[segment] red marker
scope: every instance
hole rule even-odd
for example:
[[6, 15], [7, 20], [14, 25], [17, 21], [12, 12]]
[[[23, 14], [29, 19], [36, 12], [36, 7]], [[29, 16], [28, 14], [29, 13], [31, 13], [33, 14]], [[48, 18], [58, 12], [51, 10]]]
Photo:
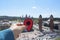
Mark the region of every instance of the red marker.
[[17, 24], [17, 26], [22, 26], [24, 24]]
[[27, 27], [27, 29], [25, 30], [30, 31], [31, 30], [33, 26], [33, 22], [31, 18], [27, 18], [24, 20], [24, 25], [26, 25]]
[[29, 31], [31, 30], [33, 26], [33, 22], [31, 18], [27, 18], [25, 19], [23, 24], [17, 24], [17, 26], [20, 26], [25, 25], [26, 26], [26, 30]]

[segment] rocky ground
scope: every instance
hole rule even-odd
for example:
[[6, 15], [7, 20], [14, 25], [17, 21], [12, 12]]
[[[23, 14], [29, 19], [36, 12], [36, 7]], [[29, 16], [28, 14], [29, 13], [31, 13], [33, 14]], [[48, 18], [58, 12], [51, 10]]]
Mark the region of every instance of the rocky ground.
[[46, 33], [35, 30], [36, 31], [30, 32], [21, 33], [19, 36], [20, 37], [15, 40], [54, 40], [59, 37], [60, 37], [60, 34], [54, 33], [55, 32]]

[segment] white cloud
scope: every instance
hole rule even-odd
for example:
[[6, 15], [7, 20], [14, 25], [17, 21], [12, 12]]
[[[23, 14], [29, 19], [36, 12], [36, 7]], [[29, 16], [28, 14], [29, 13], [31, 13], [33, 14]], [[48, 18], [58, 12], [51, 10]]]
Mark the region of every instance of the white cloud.
[[32, 9], [37, 9], [37, 7], [35, 6], [33, 6]]

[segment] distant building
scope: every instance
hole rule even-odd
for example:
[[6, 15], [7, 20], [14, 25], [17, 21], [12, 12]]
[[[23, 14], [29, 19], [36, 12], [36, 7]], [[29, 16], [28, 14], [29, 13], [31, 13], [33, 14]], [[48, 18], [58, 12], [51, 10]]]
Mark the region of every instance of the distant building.
[[11, 22], [4, 20], [0, 22], [0, 28], [1, 30], [9, 28], [11, 24]]
[[54, 21], [54, 28], [58, 30], [60, 30], [60, 22]]
[[[54, 21], [54, 24], [53, 29], [58, 30], [59, 32], [60, 28], [60, 22], [56, 21]], [[51, 27], [49, 25], [49, 21], [43, 21], [43, 26], [47, 27]]]

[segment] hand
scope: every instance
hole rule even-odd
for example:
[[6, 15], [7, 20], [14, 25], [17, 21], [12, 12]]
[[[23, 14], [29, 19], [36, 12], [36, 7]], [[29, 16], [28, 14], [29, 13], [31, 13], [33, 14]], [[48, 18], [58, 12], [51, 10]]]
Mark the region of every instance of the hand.
[[19, 23], [15, 23], [14, 25], [13, 23], [9, 29], [11, 29], [13, 31], [15, 39], [16, 39], [19, 34], [25, 29], [26, 29], [26, 26]]

